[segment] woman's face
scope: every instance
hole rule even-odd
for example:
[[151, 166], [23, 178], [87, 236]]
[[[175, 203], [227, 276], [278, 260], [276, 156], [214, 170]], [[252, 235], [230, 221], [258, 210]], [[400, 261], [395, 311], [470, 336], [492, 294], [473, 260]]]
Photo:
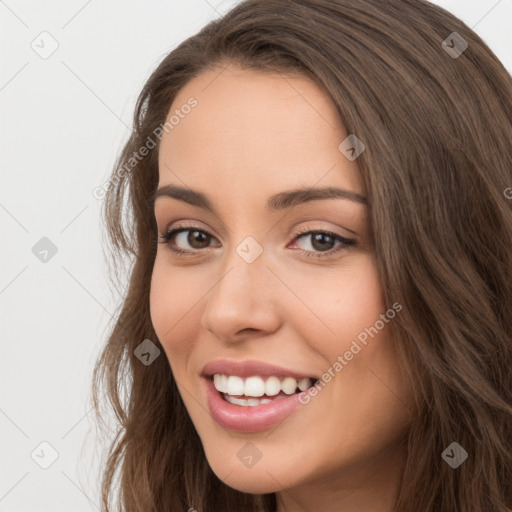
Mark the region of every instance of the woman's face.
[[[230, 67], [202, 73], [181, 90], [168, 113], [173, 127], [163, 134], [159, 155], [159, 189], [155, 203], [159, 242], [152, 278], [150, 304], [152, 322], [169, 361], [182, 398], [201, 439], [212, 471], [226, 484], [244, 492], [261, 493], [304, 488], [338, 486], [343, 480], [352, 485], [393, 477], [401, 454], [398, 444], [407, 430], [409, 391], [402, 378], [389, 328], [402, 305], [385, 306], [372, 246], [368, 207], [356, 160], [349, 159], [338, 147], [348, 136], [329, 97], [312, 81], [287, 75], [267, 74]], [[324, 197], [310, 198], [310, 194], [329, 187], [347, 192]], [[316, 389], [288, 395], [312, 382], [304, 378], [319, 380]], [[177, 226], [183, 229], [165, 242], [160, 238]], [[211, 374], [220, 374], [215, 378], [223, 394], [215, 389]], [[302, 194], [287, 196], [290, 191], [305, 190]], [[186, 189], [179, 200], [176, 188]]]

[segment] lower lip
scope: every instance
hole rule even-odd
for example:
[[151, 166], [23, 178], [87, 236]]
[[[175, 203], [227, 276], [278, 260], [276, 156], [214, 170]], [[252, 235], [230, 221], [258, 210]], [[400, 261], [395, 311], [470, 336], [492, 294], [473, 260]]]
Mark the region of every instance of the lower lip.
[[307, 390], [289, 396], [289, 397], [273, 401], [269, 403], [256, 406], [242, 406], [230, 403], [223, 399], [220, 393], [215, 387], [211, 378], [205, 378], [204, 381], [206, 389], [207, 400], [211, 415], [216, 422], [222, 427], [226, 429], [245, 432], [253, 432], [268, 429], [280, 423], [293, 411], [303, 404], [300, 402], [299, 398], [307, 393]]

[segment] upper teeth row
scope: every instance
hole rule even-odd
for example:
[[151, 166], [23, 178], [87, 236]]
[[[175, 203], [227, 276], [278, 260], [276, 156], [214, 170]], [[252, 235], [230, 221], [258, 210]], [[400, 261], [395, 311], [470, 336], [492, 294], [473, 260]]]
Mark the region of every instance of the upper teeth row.
[[232, 395], [242, 395], [254, 397], [260, 397], [264, 395], [272, 396], [276, 395], [281, 391], [289, 395], [294, 394], [297, 388], [303, 391], [309, 388], [312, 384], [312, 379], [308, 378], [303, 378], [299, 380], [291, 377], [287, 377], [281, 380], [277, 377], [273, 376], [264, 379], [258, 376], [252, 376], [245, 379], [238, 376], [230, 376], [219, 374], [214, 374], [214, 384], [216, 389], [220, 392]]

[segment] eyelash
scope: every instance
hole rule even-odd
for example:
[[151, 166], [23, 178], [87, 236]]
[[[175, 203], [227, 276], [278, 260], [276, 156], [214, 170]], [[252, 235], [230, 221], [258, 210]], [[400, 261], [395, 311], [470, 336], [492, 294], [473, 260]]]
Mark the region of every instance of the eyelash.
[[[305, 228], [300, 228], [295, 234], [293, 240], [294, 241], [307, 235], [320, 233], [328, 235], [336, 240], [340, 242], [337, 249], [332, 249], [328, 251], [309, 251], [302, 249], [298, 249], [299, 253], [309, 258], [326, 258], [342, 251], [347, 251], [357, 244], [356, 240], [352, 239], [346, 238], [334, 232], [327, 230], [313, 230]], [[164, 235], [160, 235], [161, 243], [167, 244], [173, 252], [181, 256], [194, 256], [203, 249], [189, 250], [185, 250], [177, 248], [171, 246], [170, 242], [176, 234], [188, 231], [196, 231], [211, 236], [208, 232], [196, 226], [178, 225], [170, 230]]]

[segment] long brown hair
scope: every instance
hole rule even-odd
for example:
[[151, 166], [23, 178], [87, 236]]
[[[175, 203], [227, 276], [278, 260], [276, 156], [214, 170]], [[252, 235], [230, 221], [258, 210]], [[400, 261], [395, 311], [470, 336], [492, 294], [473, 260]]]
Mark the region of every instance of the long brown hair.
[[[94, 371], [93, 398], [99, 421], [112, 408], [118, 421], [102, 475], [102, 510], [111, 511], [113, 505], [128, 512], [187, 511], [191, 506], [200, 512], [272, 512], [276, 506], [275, 493], [261, 496], [242, 493], [227, 486], [210, 470], [199, 438], [183, 404], [166, 357], [162, 356], [146, 367], [133, 352], [147, 338], [163, 351], [150, 321], [149, 301], [150, 281], [156, 251], [157, 231], [150, 199], [158, 183], [158, 141], [154, 131], [164, 123], [174, 97], [197, 74], [230, 63], [264, 72], [299, 73], [313, 78], [332, 98], [347, 132], [358, 136], [367, 148], [357, 159], [368, 197], [375, 252], [386, 304], [401, 302], [403, 309], [390, 326], [400, 355], [400, 364], [415, 390], [417, 410], [408, 437], [408, 456], [394, 512], [512, 512], [512, 198], [512, 134], [512, 78], [491, 50], [467, 25], [445, 10], [423, 0], [246, 0], [171, 51], [153, 72], [137, 100], [132, 134], [117, 160], [103, 206], [115, 270], [128, 258], [129, 286]], [[458, 468], [450, 467], [441, 454], [455, 441], [469, 454]], [[154, 143], [146, 156], [131, 161], [151, 137]], [[101, 403], [104, 392], [109, 403]]]

